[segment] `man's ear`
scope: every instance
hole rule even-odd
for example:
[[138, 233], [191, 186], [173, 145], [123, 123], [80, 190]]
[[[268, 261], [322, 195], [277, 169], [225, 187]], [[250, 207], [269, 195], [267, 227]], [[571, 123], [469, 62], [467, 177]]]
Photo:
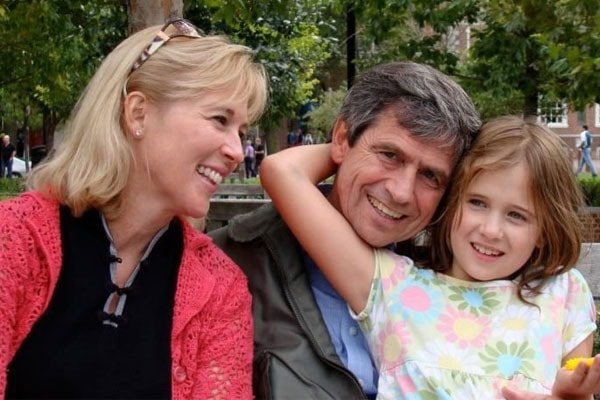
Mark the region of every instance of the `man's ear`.
[[124, 122], [127, 130], [126, 134], [138, 139], [143, 135], [144, 123], [147, 111], [148, 103], [146, 96], [142, 92], [134, 91], [126, 95], [124, 102], [124, 108], [123, 112]]
[[337, 164], [341, 164], [349, 148], [349, 144], [347, 138], [348, 133], [347, 126], [344, 120], [340, 117], [338, 117], [334, 125], [332, 132], [332, 138], [331, 157], [333, 161]]

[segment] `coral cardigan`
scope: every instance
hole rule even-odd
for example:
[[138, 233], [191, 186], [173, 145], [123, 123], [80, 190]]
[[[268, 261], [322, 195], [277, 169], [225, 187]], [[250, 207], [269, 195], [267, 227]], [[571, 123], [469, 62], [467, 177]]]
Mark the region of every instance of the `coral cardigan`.
[[[195, 230], [186, 222], [182, 220], [184, 241], [182, 260], [179, 270], [175, 296], [171, 338], [172, 399], [251, 399], [252, 345], [251, 297], [248, 291], [246, 278], [234, 263], [203, 234]], [[8, 365], [32, 327], [48, 306], [57, 282], [62, 265], [61, 240], [58, 203], [46, 199], [36, 192], [29, 192], [0, 204], [0, 399], [5, 396]]]

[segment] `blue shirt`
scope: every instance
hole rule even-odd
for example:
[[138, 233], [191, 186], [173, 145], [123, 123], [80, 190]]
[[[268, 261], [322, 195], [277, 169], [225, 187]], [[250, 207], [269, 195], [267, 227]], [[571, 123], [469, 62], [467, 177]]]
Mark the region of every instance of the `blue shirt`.
[[356, 376], [366, 395], [370, 398], [375, 398], [377, 391], [378, 372], [372, 360], [368, 345], [360, 328], [357, 323], [350, 315], [346, 301], [336, 292], [309, 256], [303, 250], [304, 263], [307, 270], [311, 287], [322, 316], [336, 351], [344, 366]]

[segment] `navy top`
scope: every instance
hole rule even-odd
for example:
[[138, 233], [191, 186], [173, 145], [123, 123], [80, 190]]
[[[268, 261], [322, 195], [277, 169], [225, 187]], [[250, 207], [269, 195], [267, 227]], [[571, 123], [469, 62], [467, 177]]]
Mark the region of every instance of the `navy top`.
[[88, 211], [81, 218], [74, 218], [66, 207], [61, 207], [60, 215], [63, 263], [57, 285], [47, 309], [35, 324], [8, 367], [6, 398], [82, 399], [97, 398], [140, 398], [167, 399], [171, 397], [171, 363], [170, 350], [172, 321], [177, 274], [183, 252], [183, 234], [180, 222], [175, 220], [161, 230], [150, 243], [140, 262], [123, 289], [115, 287], [114, 277], [120, 261], [114, 247], [106, 224], [101, 214], [95, 210]]

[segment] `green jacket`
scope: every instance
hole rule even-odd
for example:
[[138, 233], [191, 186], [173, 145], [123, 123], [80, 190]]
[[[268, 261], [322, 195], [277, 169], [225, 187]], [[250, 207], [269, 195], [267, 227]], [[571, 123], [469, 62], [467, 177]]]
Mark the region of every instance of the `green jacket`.
[[345, 368], [337, 355], [311, 290], [298, 243], [275, 210], [272, 204], [266, 204], [252, 213], [235, 217], [226, 227], [210, 232], [216, 245], [222, 248], [242, 269], [248, 277], [249, 287], [253, 297], [254, 339], [254, 353], [253, 378], [254, 394], [257, 399], [316, 399], [320, 400], [335, 399], [343, 400], [366, 399], [359, 383], [352, 373]]

